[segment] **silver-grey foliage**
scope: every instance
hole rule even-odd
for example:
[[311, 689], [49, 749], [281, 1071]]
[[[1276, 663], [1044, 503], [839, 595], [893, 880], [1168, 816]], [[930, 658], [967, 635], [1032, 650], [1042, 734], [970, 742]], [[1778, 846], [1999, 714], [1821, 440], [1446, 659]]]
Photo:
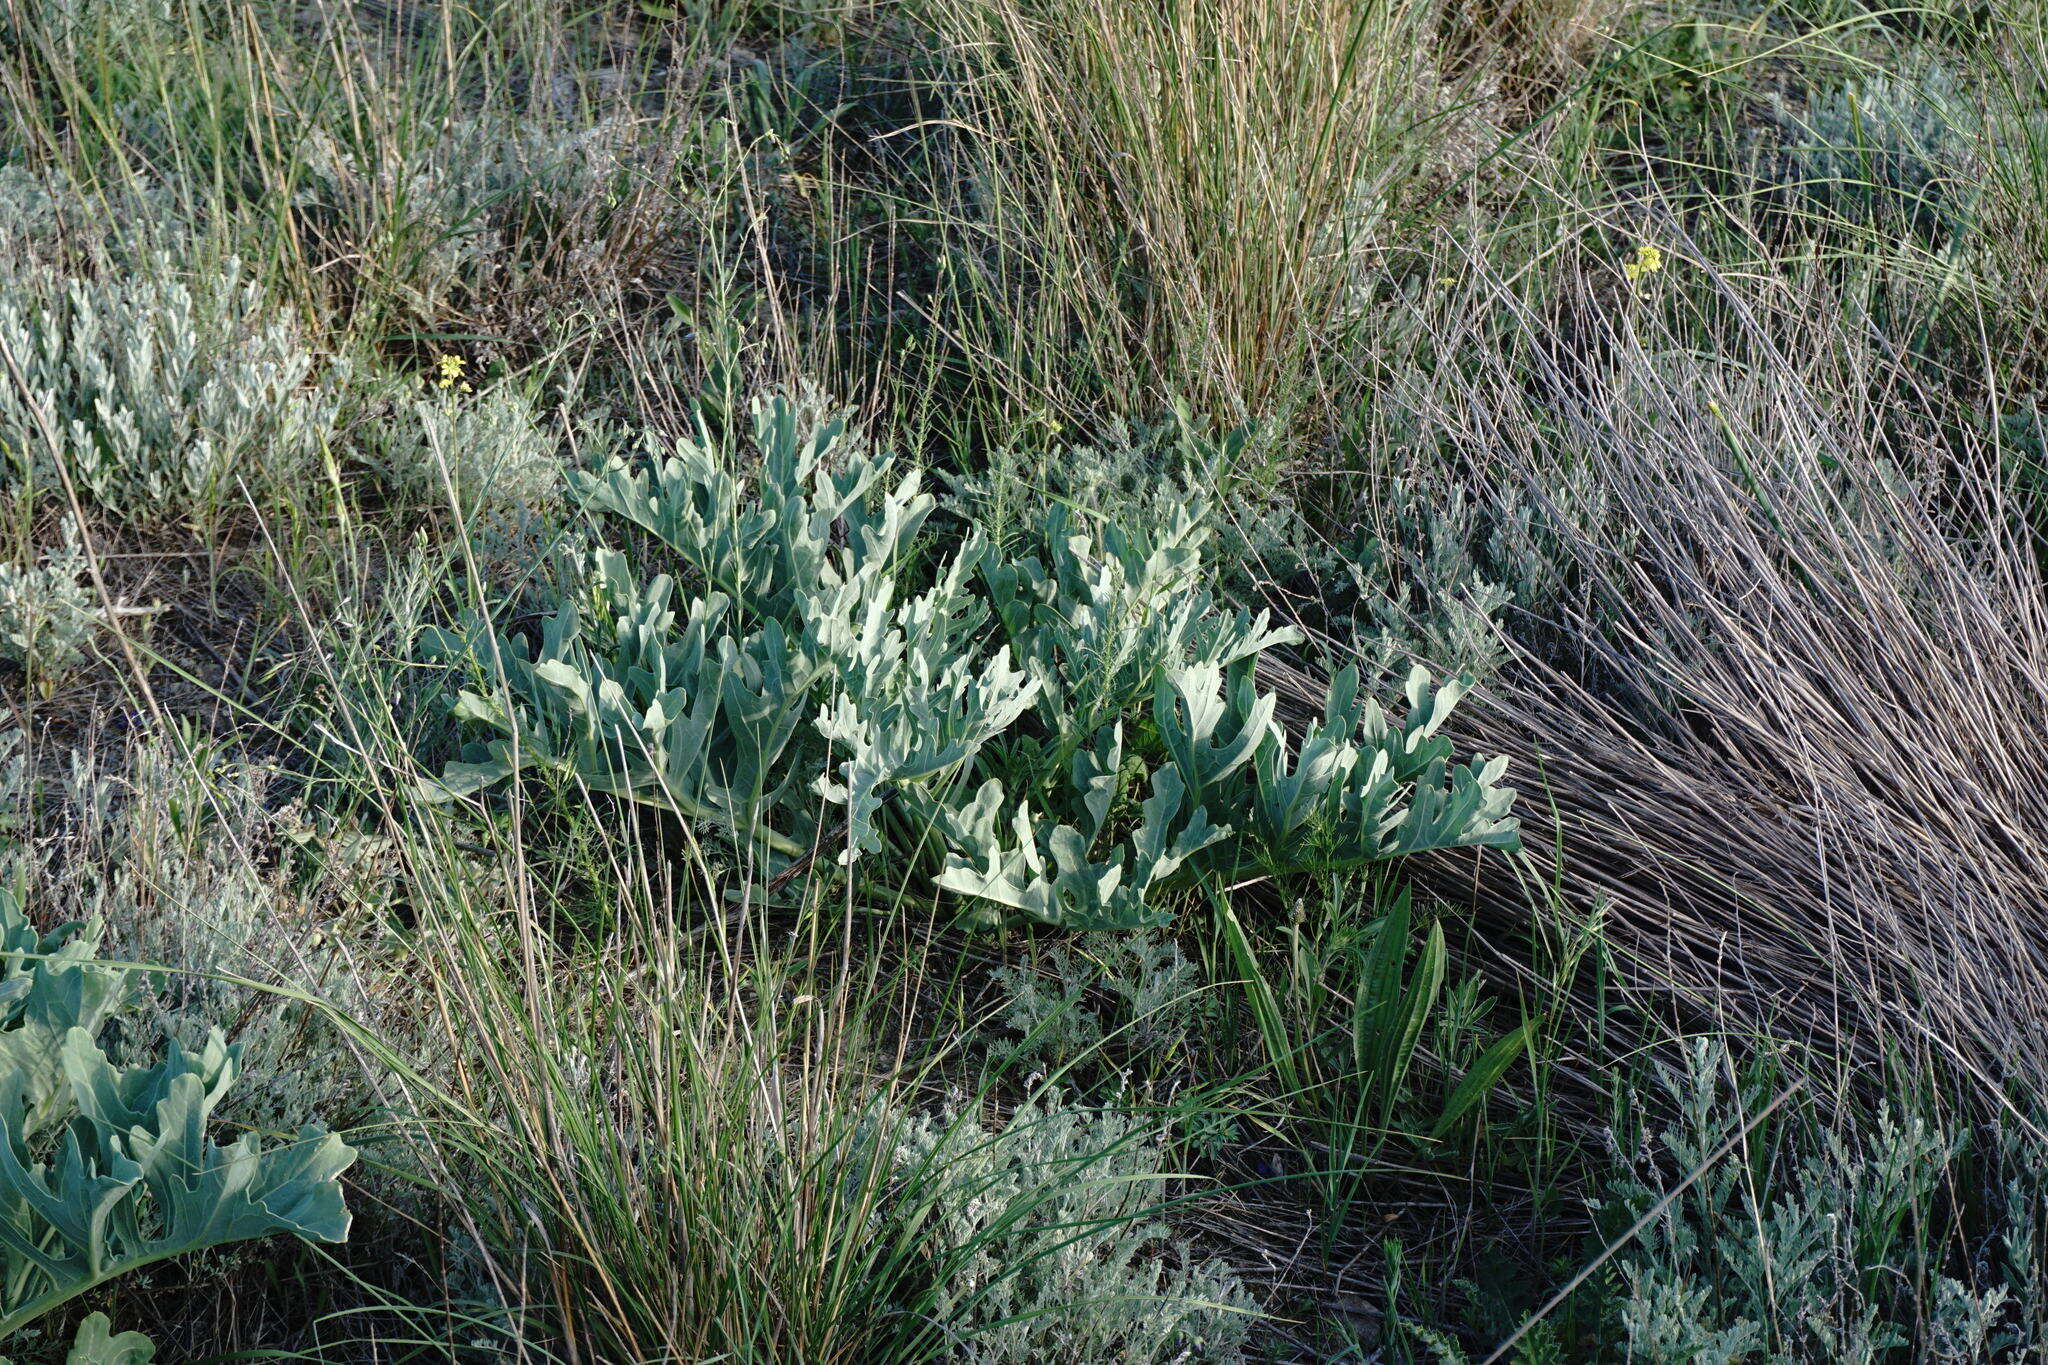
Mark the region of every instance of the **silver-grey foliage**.
[[467, 797], [526, 770], [660, 807], [718, 832], [773, 871], [821, 851], [849, 865], [891, 847], [910, 864], [942, 862], [934, 881], [980, 923], [1019, 918], [1083, 928], [1127, 928], [1166, 919], [1159, 893], [1184, 872], [1334, 870], [1448, 846], [1513, 847], [1517, 837], [1500, 760], [1453, 765], [1441, 727], [1466, 687], [1410, 676], [1403, 719], [1393, 722], [1347, 670], [1331, 683], [1321, 721], [1291, 736], [1255, 676], [1257, 657], [1297, 636], [1213, 601], [1200, 549], [1208, 533], [1198, 510], [1182, 509], [1157, 528], [1084, 527], [1056, 508], [1038, 526], [1037, 553], [1013, 557], [972, 533], [948, 550], [927, 524], [937, 506], [916, 472], [846, 441], [844, 420], [812, 421], [780, 399], [757, 405], [751, 462], [702, 434], [643, 468], [620, 461], [574, 482], [600, 533], [621, 523], [642, 533], [639, 552], [594, 548], [572, 566], [583, 594], [541, 623], [537, 641], [473, 615], [458, 629], [430, 632], [424, 649], [466, 676], [456, 715], [487, 733], [426, 789], [438, 798]]
[[[1724, 1078], [1733, 1072], [1726, 1046], [1700, 1038], [1689, 1043], [1679, 1063], [1658, 1066], [1655, 1086], [1677, 1115], [1638, 1157], [1641, 1167], [1705, 1173], [1689, 1190], [1658, 1212], [1615, 1258], [1618, 1322], [1633, 1359], [1711, 1363], [1828, 1361], [1876, 1363], [1917, 1342], [1921, 1359], [1959, 1362], [2001, 1358], [2010, 1294], [2003, 1285], [1976, 1289], [1915, 1261], [1911, 1216], [1932, 1206], [1960, 1144], [1919, 1120], [1882, 1113], [1857, 1150], [1831, 1132], [1763, 1196], [1743, 1155], [1710, 1160], [1725, 1138], [1736, 1131], [1755, 1096], [1733, 1094]], [[1655, 1206], [1663, 1178], [1623, 1179], [1609, 1193], [1613, 1213], [1630, 1216]], [[1922, 1324], [1907, 1319], [1914, 1307], [1899, 1296], [1900, 1279], [1918, 1271], [1931, 1275], [1935, 1318]]]
[[1203, 1259], [1154, 1212], [1170, 1191], [1161, 1147], [1129, 1118], [1072, 1107], [1055, 1098], [1021, 1108], [995, 1131], [956, 1115], [912, 1120], [897, 1140], [897, 1166], [915, 1172], [932, 1210], [924, 1233], [939, 1272], [935, 1308], [954, 1340], [946, 1358], [969, 1365], [1016, 1365], [1056, 1359], [1160, 1365], [1175, 1361], [1237, 1362], [1258, 1315], [1253, 1298], [1226, 1264]]
[[0, 484], [58, 489], [60, 459], [83, 500], [113, 513], [147, 519], [202, 516], [251, 497], [265, 502], [290, 482], [316, 471], [336, 406], [333, 395], [314, 383], [315, 362], [286, 316], [232, 262], [218, 279], [190, 279], [168, 258], [118, 276], [68, 276], [40, 267], [0, 277], [0, 336], [23, 375], [0, 384]]
[[29, 567], [0, 561], [0, 659], [19, 665], [31, 680], [47, 683], [81, 663], [93, 636], [105, 624], [106, 614], [85, 579], [86, 565], [74, 534], [68, 534], [63, 546]]
[[1776, 111], [1786, 172], [1809, 201], [1871, 220], [1888, 208], [1893, 216], [1930, 231], [1954, 232], [1973, 209], [1978, 190], [1975, 166], [1984, 127], [1973, 96], [1953, 74], [1938, 66], [1918, 72], [1873, 72], [1817, 94], [1798, 110], [1780, 103]]

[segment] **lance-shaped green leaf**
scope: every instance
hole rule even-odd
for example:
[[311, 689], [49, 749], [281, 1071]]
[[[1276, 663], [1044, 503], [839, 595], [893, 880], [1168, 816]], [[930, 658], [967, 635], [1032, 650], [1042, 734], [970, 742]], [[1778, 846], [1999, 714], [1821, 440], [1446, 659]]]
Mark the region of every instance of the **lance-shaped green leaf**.
[[1493, 1088], [1516, 1058], [1532, 1048], [1539, 1019], [1527, 1019], [1476, 1058], [1447, 1100], [1430, 1136], [1439, 1141], [1454, 1128], [1463, 1116], [1477, 1106]]

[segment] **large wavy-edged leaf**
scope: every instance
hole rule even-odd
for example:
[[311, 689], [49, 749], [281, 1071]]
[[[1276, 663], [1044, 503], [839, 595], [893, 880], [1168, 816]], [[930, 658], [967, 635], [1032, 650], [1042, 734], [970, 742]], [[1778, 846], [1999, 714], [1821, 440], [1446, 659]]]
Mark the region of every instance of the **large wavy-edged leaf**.
[[1507, 767], [1506, 757], [1496, 757], [1481, 763], [1469, 763], [1447, 770], [1442, 760], [1433, 761], [1412, 788], [1408, 808], [1392, 831], [1385, 850], [1389, 856], [1460, 847], [1493, 847], [1513, 850], [1520, 846], [1519, 823], [1509, 815], [1516, 792], [1498, 784]]
[[975, 636], [988, 611], [965, 590], [966, 560], [960, 557], [929, 591], [893, 610], [893, 579], [879, 578], [861, 609], [859, 579], [849, 583], [814, 608], [819, 648], [836, 662], [835, 691], [816, 717], [816, 729], [841, 757], [818, 789], [827, 799], [846, 805], [849, 837], [845, 860], [880, 849], [871, 822], [885, 784], [927, 780], [953, 769], [1010, 726], [1030, 705], [1039, 684], [1011, 666], [1007, 647], [983, 659]]
[[44, 1157], [23, 1137], [32, 1077], [19, 1069], [0, 1076], [0, 1254], [5, 1256], [8, 1297], [0, 1316], [0, 1332], [13, 1330], [101, 1282], [158, 1260], [230, 1242], [285, 1232], [329, 1242], [345, 1240], [350, 1223], [338, 1179], [357, 1154], [338, 1137], [312, 1125], [278, 1146], [250, 1133], [223, 1147], [208, 1136], [210, 1114], [237, 1074], [239, 1054], [215, 1033], [197, 1054], [172, 1046], [156, 1067], [115, 1069], [88, 1031], [74, 1027], [63, 1037], [59, 1058], [73, 1114], [53, 1152]]
[[[104, 1312], [93, 1312], [81, 1322], [65, 1358], [65, 1365], [151, 1365], [155, 1358], [155, 1347], [148, 1337], [138, 1332], [113, 1333], [111, 1322]], [[0, 1365], [12, 1365], [11, 1358], [0, 1356]]]
[[151, 1365], [155, 1357], [155, 1346], [144, 1334], [131, 1331], [114, 1334], [106, 1313], [94, 1312], [82, 1321], [66, 1358], [66, 1365]]
[[944, 822], [950, 851], [937, 885], [980, 905], [965, 914], [969, 923], [990, 924], [1017, 917], [1073, 929], [1129, 929], [1164, 923], [1171, 917], [1151, 902], [1150, 895], [1201, 850], [1229, 836], [1229, 828], [1212, 825], [1201, 808], [1186, 809], [1184, 787], [1175, 768], [1169, 764], [1154, 774], [1151, 794], [1141, 807], [1139, 825], [1129, 838], [1098, 859], [1090, 853], [1091, 840], [1072, 825], [1033, 821], [1029, 805], [1018, 804], [1005, 829], [998, 819], [1005, 800], [997, 780], [985, 784], [962, 816]]
[[1041, 721], [1070, 752], [1105, 725], [1147, 702], [1172, 672], [1197, 664], [1224, 670], [1273, 647], [1301, 639], [1292, 628], [1273, 626], [1264, 611], [1255, 616], [1220, 610], [1205, 582], [1201, 548], [1209, 533], [1202, 508], [1182, 507], [1166, 525], [1148, 531], [1109, 525], [1093, 535], [1080, 527], [1067, 507], [1056, 505], [1048, 512], [1041, 536], [1045, 556], [1008, 560], [986, 553], [980, 560], [982, 578], [1016, 656], [1040, 684], [1037, 708]]
[[70, 922], [46, 934], [36, 930], [26, 918], [19, 889], [0, 885], [0, 1076], [17, 1076], [23, 1095], [22, 1132], [31, 1138], [43, 1132], [64, 1104], [59, 1056], [61, 1040], [75, 1027], [96, 1032], [118, 1007], [127, 992], [125, 974], [92, 962], [95, 933], [86, 926]]
[[[1258, 694], [1248, 673], [1240, 673], [1227, 685], [1222, 667], [1204, 661], [1175, 671], [1160, 681], [1154, 697], [1154, 716], [1169, 756], [1199, 803], [1238, 773], [1278, 731], [1274, 721], [1277, 697]], [[1224, 797], [1233, 806], [1239, 803], [1234, 794]]]

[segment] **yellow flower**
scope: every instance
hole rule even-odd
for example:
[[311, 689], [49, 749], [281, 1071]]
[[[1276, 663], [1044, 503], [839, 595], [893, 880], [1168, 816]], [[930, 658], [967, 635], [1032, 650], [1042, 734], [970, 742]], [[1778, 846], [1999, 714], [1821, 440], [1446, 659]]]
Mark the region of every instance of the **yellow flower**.
[[[452, 389], [461, 380], [466, 368], [466, 360], [458, 354], [444, 353], [438, 357], [435, 367], [435, 387], [444, 390]], [[466, 383], [462, 383], [462, 389], [466, 392], [471, 387]]]
[[1623, 264], [1625, 277], [1632, 283], [1636, 283], [1646, 276], [1661, 271], [1664, 265], [1664, 257], [1660, 248], [1650, 243], [1640, 243], [1637, 248], [1635, 258]]

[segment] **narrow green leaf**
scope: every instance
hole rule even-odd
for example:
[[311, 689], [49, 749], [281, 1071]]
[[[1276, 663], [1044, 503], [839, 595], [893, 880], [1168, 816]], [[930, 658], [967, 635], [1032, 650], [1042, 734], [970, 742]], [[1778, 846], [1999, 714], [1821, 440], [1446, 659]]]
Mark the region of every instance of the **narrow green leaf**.
[[1536, 1020], [1526, 1021], [1490, 1047], [1477, 1059], [1451, 1095], [1432, 1133], [1432, 1139], [1441, 1140], [1461, 1118], [1491, 1090], [1519, 1054], [1528, 1049]]

